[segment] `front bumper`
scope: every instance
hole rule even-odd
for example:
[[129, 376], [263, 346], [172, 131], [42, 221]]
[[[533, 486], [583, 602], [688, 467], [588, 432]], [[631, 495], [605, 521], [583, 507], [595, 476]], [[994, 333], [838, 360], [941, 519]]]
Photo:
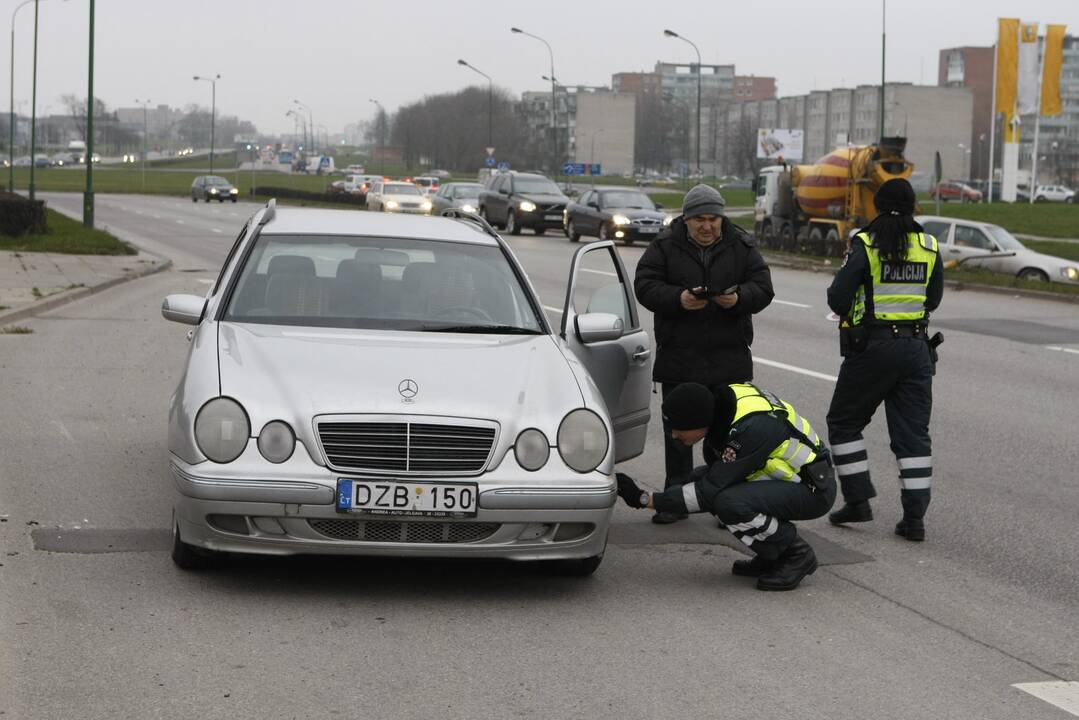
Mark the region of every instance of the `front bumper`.
[[560, 209], [547, 211], [539, 210], [528, 212], [517, 210], [515, 218], [519, 226], [523, 228], [534, 229], [538, 228], [563, 230], [563, 213], [561, 207]]
[[268, 480], [215, 476], [172, 455], [170, 469], [176, 490], [174, 513], [183, 543], [216, 551], [277, 555], [304, 554], [482, 558], [521, 560], [579, 559], [603, 554], [616, 496], [613, 480], [595, 472], [580, 486], [534, 485], [528, 486], [495, 482], [478, 478], [480, 492], [476, 517], [464, 519], [422, 518], [341, 513], [334, 506], [337, 473], [327, 469], [304, 478]]

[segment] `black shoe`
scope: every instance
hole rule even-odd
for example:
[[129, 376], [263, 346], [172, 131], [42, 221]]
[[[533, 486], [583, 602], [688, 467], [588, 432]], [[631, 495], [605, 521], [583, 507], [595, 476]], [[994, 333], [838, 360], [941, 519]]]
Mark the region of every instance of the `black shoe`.
[[920, 542], [925, 540], [925, 527], [923, 519], [915, 519], [911, 518], [902, 520], [895, 526], [895, 533], [900, 536], [904, 537], [910, 541]]
[[819, 566], [814, 552], [811, 546], [799, 537], [788, 547], [769, 571], [758, 578], [757, 589], [764, 591], [786, 591], [795, 589], [806, 576], [813, 573]]
[[871, 521], [873, 518], [871, 507], [868, 499], [853, 503], [845, 503], [842, 508], [829, 514], [829, 521], [835, 525], [842, 525], [847, 523], [866, 522]]
[[688, 513], [678, 513], [666, 511], [658, 511], [652, 517], [652, 522], [656, 524], [670, 524], [680, 520], [684, 520], [688, 517]]
[[731, 572], [736, 576], [749, 577], [759, 577], [769, 571], [774, 565], [774, 561], [766, 561], [756, 554], [753, 558], [736, 560], [732, 566]]

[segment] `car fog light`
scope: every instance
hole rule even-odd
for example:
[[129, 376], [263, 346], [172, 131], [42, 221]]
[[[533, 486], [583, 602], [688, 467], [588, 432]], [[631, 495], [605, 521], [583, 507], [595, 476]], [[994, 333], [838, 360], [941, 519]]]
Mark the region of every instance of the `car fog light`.
[[552, 526], [546, 523], [528, 523], [518, 535], [518, 540], [535, 540], [547, 535]]
[[264, 458], [272, 463], [278, 464], [287, 461], [294, 452], [295, 444], [295, 436], [290, 426], [283, 421], [272, 421], [264, 426], [258, 437], [257, 446]]
[[544, 467], [549, 457], [549, 441], [539, 429], [531, 428], [523, 431], [518, 435], [514, 448], [515, 456], [519, 464], [527, 470], [534, 471]]
[[210, 460], [222, 464], [231, 462], [240, 456], [246, 447], [250, 433], [250, 426], [246, 413], [240, 404], [231, 398], [217, 397], [204, 404], [197, 414], [194, 427], [196, 443], [200, 451]]
[[579, 473], [588, 473], [597, 468], [607, 454], [609, 439], [607, 429], [600, 417], [593, 411], [580, 407], [566, 415], [558, 430], [558, 449], [561, 456], [568, 466]]
[[522, 201], [519, 205], [519, 209], [523, 212], [534, 212], [536, 209], [536, 205], [529, 201]]

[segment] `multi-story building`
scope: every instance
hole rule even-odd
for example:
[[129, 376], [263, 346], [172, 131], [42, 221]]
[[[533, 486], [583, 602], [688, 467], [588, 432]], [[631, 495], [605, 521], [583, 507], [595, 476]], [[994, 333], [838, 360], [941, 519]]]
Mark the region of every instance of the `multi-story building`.
[[[530, 144], [524, 153], [552, 173], [558, 173], [566, 159], [576, 157], [576, 132], [578, 97], [591, 93], [610, 94], [610, 88], [593, 86], [571, 86], [555, 85], [553, 96], [551, 91], [528, 91], [523, 93], [517, 109], [527, 125]], [[555, 133], [551, 132], [553, 118]], [[629, 148], [632, 154], [632, 140]], [[554, 110], [552, 114], [552, 99]]]
[[656, 63], [655, 73], [660, 76], [662, 92], [674, 102], [682, 105], [692, 120], [689, 124], [689, 157], [680, 158], [680, 164], [693, 168], [696, 164], [697, 98], [699, 80], [700, 86], [700, 129], [702, 140], [700, 144], [700, 156], [703, 173], [710, 175], [715, 175], [714, 163], [709, 162], [717, 156], [720, 132], [725, 110], [734, 98], [735, 65], [680, 64], [660, 61]]
[[662, 76], [655, 72], [625, 72], [612, 74], [612, 91], [618, 93], [627, 93], [640, 94], [645, 93], [659, 95], [662, 91]]
[[733, 100], [738, 101], [755, 101], [776, 99], [776, 79], [773, 77], [751, 76], [735, 76], [734, 83]]
[[634, 172], [636, 97], [635, 93], [600, 92], [596, 93], [580, 93], [575, 96], [576, 106], [573, 143], [575, 162], [580, 163], [596, 163], [601, 165], [601, 172], [605, 175], [618, 175]]
[[993, 68], [994, 60], [992, 47], [967, 47], [942, 49], [939, 54], [938, 75], [938, 87], [968, 87], [973, 95], [973, 116], [970, 137], [964, 144], [971, 152], [970, 177], [978, 179], [988, 178], [991, 114], [993, 91]]

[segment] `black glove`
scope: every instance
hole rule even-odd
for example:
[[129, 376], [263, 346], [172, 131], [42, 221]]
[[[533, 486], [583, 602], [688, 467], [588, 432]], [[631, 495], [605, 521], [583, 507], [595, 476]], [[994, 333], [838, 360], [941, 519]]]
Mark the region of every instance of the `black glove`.
[[618, 494], [628, 506], [639, 509], [647, 507], [649, 500], [649, 494], [641, 489], [632, 478], [623, 473], [616, 473], [616, 477], [618, 486]]

